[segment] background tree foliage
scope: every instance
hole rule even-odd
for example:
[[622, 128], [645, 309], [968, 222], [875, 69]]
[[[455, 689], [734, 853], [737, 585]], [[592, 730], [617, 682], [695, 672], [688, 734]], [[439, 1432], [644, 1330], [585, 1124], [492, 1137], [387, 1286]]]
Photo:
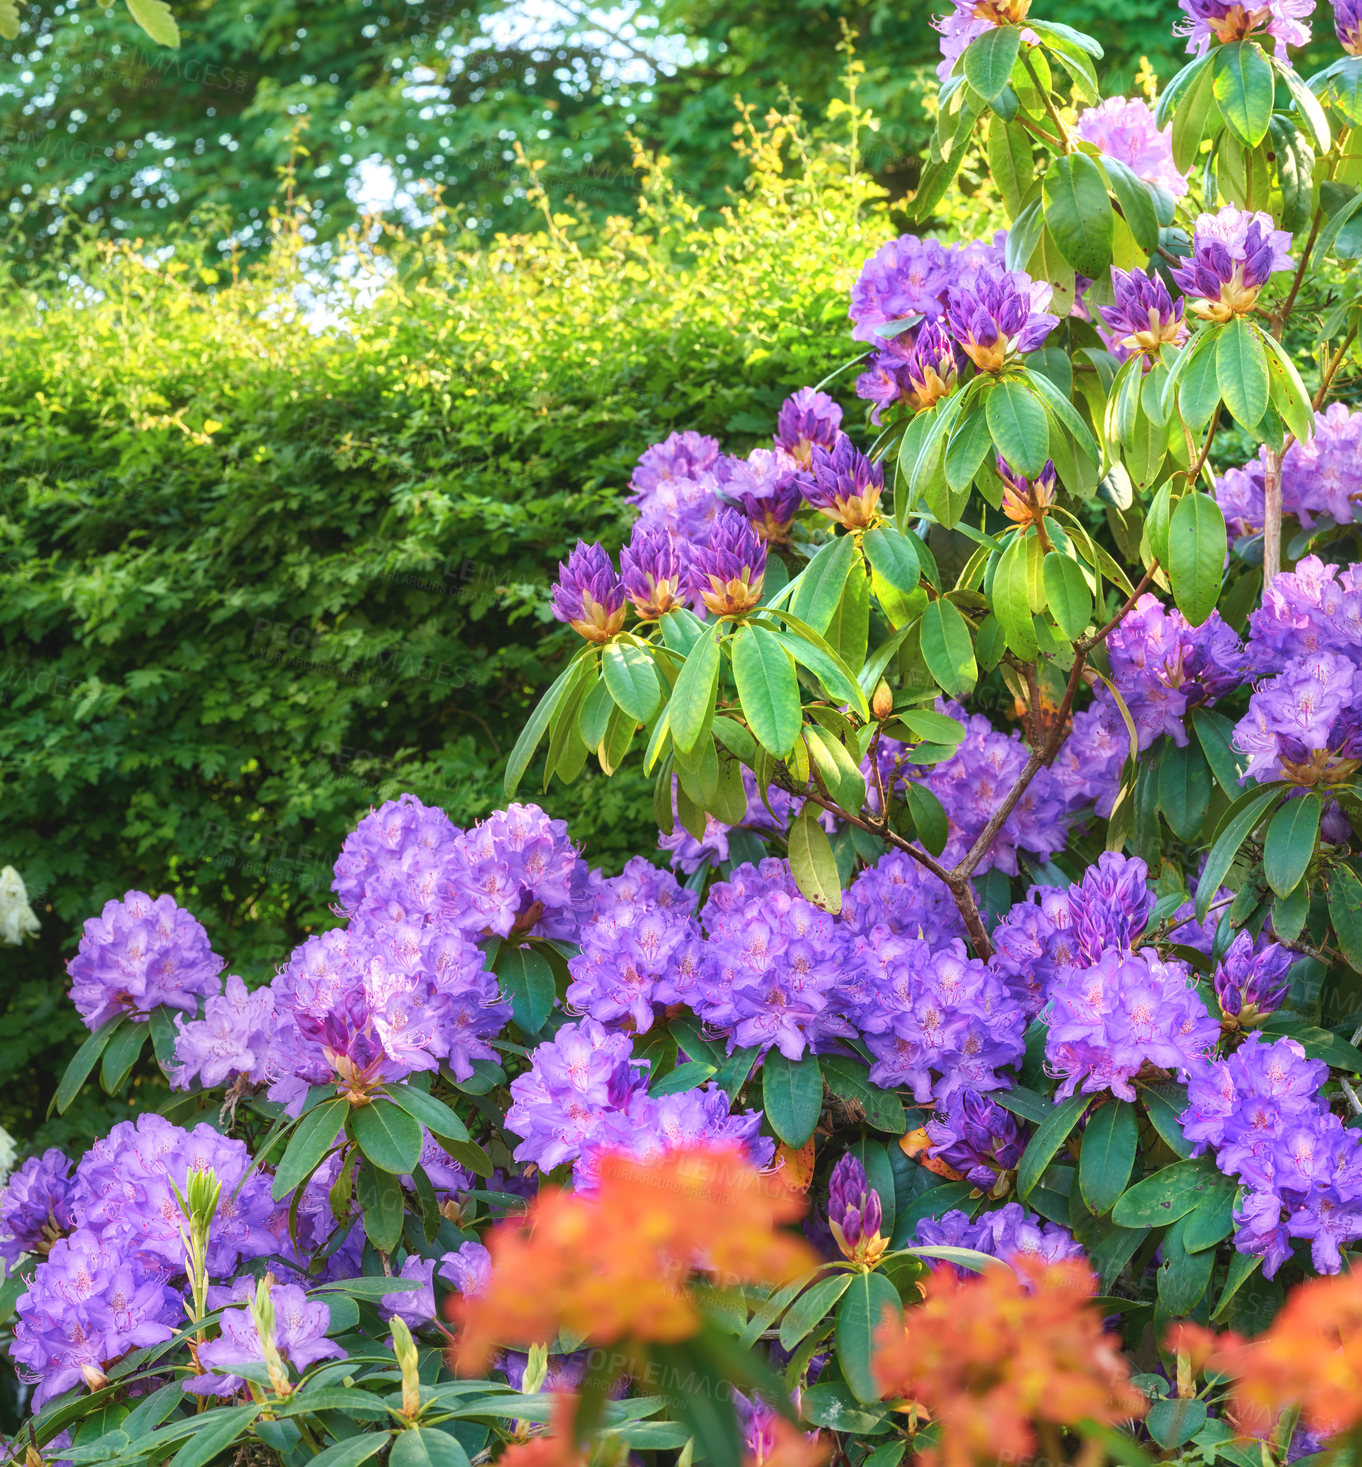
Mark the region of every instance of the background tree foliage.
[[[94, 224], [102, 235], [155, 241], [207, 225], [248, 249], [266, 247], [278, 179], [299, 128], [310, 157], [306, 186], [310, 227], [324, 239], [343, 233], [355, 217], [355, 200], [404, 195], [418, 210], [438, 188], [459, 224], [484, 236], [524, 228], [534, 215], [516, 159], [517, 144], [544, 164], [544, 180], [591, 218], [630, 211], [635, 191], [630, 136], [672, 157], [678, 187], [710, 212], [743, 180], [744, 163], [733, 147], [735, 93], [762, 110], [789, 94], [816, 117], [835, 107], [845, 61], [836, 48], [845, 31], [871, 60], [858, 95], [883, 121], [866, 158], [877, 177], [896, 194], [913, 184], [925, 139], [924, 104], [934, 91], [937, 40], [925, 0], [729, 4], [711, 0], [637, 0], [631, 18], [617, 25], [578, 0], [533, 7], [501, 0], [312, 0], [176, 0], [182, 47], [158, 49], [120, 7], [107, 12], [73, 2], [23, 6], [20, 33], [0, 63], [0, 204], [11, 213], [11, 255], [22, 270], [56, 249], [68, 218]], [[1112, 83], [1131, 79], [1142, 55], [1167, 72], [1181, 47], [1168, 34], [1165, 0], [1072, 0], [1065, 17], [1103, 41]]]

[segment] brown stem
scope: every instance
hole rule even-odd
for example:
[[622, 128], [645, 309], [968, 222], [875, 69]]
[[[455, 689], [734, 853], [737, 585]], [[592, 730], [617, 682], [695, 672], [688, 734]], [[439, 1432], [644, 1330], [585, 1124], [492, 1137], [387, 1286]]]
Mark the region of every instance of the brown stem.
[[1281, 569], [1282, 557], [1281, 549], [1282, 505], [1281, 474], [1282, 455], [1268, 447], [1265, 451], [1264, 474], [1264, 529], [1263, 552], [1263, 581], [1265, 593]]
[[1354, 326], [1342, 342], [1322, 375], [1321, 384], [1312, 403], [1313, 411], [1318, 412], [1322, 407], [1332, 381], [1357, 335], [1357, 327]]
[[1279, 339], [1285, 323], [1291, 312], [1302, 284], [1304, 275], [1323, 219], [1323, 208], [1316, 210], [1308, 238], [1302, 250], [1299, 262], [1288, 294], [1279, 311], [1274, 314], [1272, 333], [1275, 339]]
[[1223, 404], [1217, 403], [1208, 428], [1205, 441], [1199, 453], [1186, 471], [1186, 483], [1192, 487], [1206, 463], [1210, 453], [1215, 433], [1216, 433]]
[[1031, 60], [1025, 42], [1023, 42], [1020, 55], [1024, 67], [1041, 97], [1047, 113], [1058, 135], [1062, 151], [1067, 154], [1072, 150], [1068, 130], [1056, 111], [1047, 88], [1043, 86]]

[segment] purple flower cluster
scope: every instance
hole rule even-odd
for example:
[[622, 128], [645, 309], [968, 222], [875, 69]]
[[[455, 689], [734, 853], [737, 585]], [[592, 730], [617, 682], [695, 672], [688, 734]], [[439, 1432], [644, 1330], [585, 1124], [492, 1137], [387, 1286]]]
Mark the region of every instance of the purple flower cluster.
[[1020, 361], [1023, 356], [1041, 347], [1060, 320], [1048, 311], [1053, 287], [1020, 271], [982, 270], [972, 286], [958, 286], [951, 291], [947, 309], [949, 327], [965, 353], [981, 372], [999, 373]]
[[1071, 814], [1091, 804], [1098, 816], [1105, 818], [1111, 814], [1119, 790], [1122, 769], [1130, 753], [1128, 732], [1114, 700], [1103, 687], [1090, 706], [1074, 714], [1069, 732], [1050, 769]]
[[1143, 180], [1178, 199], [1188, 192], [1187, 175], [1177, 169], [1173, 158], [1170, 123], [1162, 129], [1157, 128], [1152, 110], [1146, 102], [1137, 98], [1111, 98], [1080, 112], [1075, 129], [1077, 137], [1096, 146], [1103, 155], [1124, 164]]
[[1345, 52], [1352, 56], [1362, 55], [1362, 0], [1334, 0], [1334, 16], [1336, 35]]
[[760, 1112], [731, 1115], [728, 1097], [717, 1085], [661, 1097], [647, 1094], [647, 1062], [633, 1060], [629, 1034], [609, 1031], [589, 1017], [577, 1024], [567, 1023], [531, 1053], [531, 1068], [511, 1083], [512, 1104], [506, 1116], [507, 1129], [524, 1138], [514, 1153], [517, 1161], [534, 1163], [545, 1172], [573, 1162], [576, 1183], [589, 1185], [603, 1151], [624, 1151], [645, 1158], [687, 1145], [740, 1141], [757, 1164], [766, 1165], [773, 1153], [773, 1144], [759, 1136]]
[[1236, 1246], [1241, 1252], [1264, 1255], [1264, 1273], [1270, 1278], [1290, 1255], [1294, 1240], [1309, 1240], [1314, 1267], [1321, 1273], [1337, 1273], [1341, 1266], [1341, 1248], [1362, 1238], [1362, 1133], [1348, 1129], [1318, 1096], [1329, 1075], [1326, 1063], [1307, 1059], [1299, 1043], [1286, 1037], [1269, 1044], [1255, 1032], [1230, 1056], [1192, 1066], [1188, 1088], [1188, 1106], [1179, 1121], [1196, 1154], [1212, 1147], [1218, 1168], [1248, 1189], [1236, 1210]]
[[610, 641], [623, 627], [625, 616], [625, 597], [623, 585], [607, 554], [599, 544], [588, 544], [579, 539], [567, 562], [559, 564], [559, 577], [551, 596], [552, 611], [555, 617], [571, 626], [586, 640], [601, 643]]
[[717, 616], [742, 614], [759, 603], [767, 557], [766, 546], [743, 515], [730, 508], [723, 508], [715, 517], [708, 540], [692, 548], [692, 577], [693, 585], [705, 607]]
[[[277, 1285], [269, 1291], [269, 1303], [275, 1317], [272, 1344], [280, 1359], [300, 1372], [323, 1359], [344, 1358], [344, 1348], [325, 1337], [330, 1324], [329, 1307], [322, 1301], [308, 1298], [303, 1289], [294, 1285]], [[233, 1396], [244, 1387], [244, 1379], [231, 1373], [234, 1366], [264, 1363], [264, 1347], [250, 1307], [224, 1310], [220, 1320], [221, 1337], [198, 1347], [198, 1362], [209, 1372], [188, 1382], [185, 1389], [197, 1395]]]
[[30, 1157], [9, 1178], [0, 1197], [0, 1256], [11, 1270], [24, 1254], [44, 1255], [59, 1237], [70, 1231], [74, 1224], [70, 1204], [74, 1183], [70, 1175], [72, 1163], [59, 1149], [50, 1148], [41, 1154]]
[[1219, 1041], [1220, 1023], [1208, 1013], [1185, 964], [1161, 961], [1151, 948], [1136, 953], [1111, 946], [1088, 966], [1072, 969], [1057, 978], [1050, 989], [1046, 1051], [1047, 1067], [1062, 1080], [1056, 1098], [1108, 1090], [1125, 1101], [1136, 1099], [1131, 1082], [1146, 1066], [1182, 1074]]
[[[1029, 12], [1030, 0], [951, 0], [952, 9], [943, 16], [934, 16], [931, 21], [941, 34], [940, 48], [942, 59], [938, 66], [938, 77], [943, 83], [949, 78], [957, 60], [974, 40], [994, 28], [1022, 23]], [[1023, 45], [1035, 44], [1037, 39], [1033, 31], [1023, 30]]]
[[858, 874], [843, 897], [843, 915], [855, 937], [878, 940], [890, 935], [923, 939], [934, 949], [965, 935], [963, 920], [946, 884], [907, 854], [893, 850]]
[[832, 449], [843, 435], [841, 426], [843, 418], [842, 408], [828, 395], [810, 387], [802, 387], [786, 399], [779, 410], [774, 438], [776, 446], [790, 456], [800, 468], [808, 469], [810, 463], [814, 446]]
[[36, 1406], [82, 1381], [97, 1386], [106, 1368], [129, 1350], [168, 1339], [182, 1320], [182, 1299], [175, 1280], [183, 1278], [185, 1218], [174, 1191], [185, 1194], [192, 1171], [212, 1171], [223, 1186], [206, 1257], [212, 1274], [231, 1275], [241, 1262], [275, 1251], [277, 1214], [264, 1173], [253, 1171], [246, 1147], [202, 1124], [188, 1132], [151, 1113], [117, 1125], [81, 1159], [70, 1182], [64, 1176], [64, 1157], [52, 1152], [25, 1167], [1, 1205], [11, 1247], [46, 1253], [33, 1272], [28, 1291], [18, 1300], [13, 1357], [36, 1387]]
[[[1353, 411], [1341, 403], [1335, 403], [1315, 415], [1315, 435], [1306, 443], [1292, 442], [1281, 460], [1281, 490], [1283, 511], [1296, 517], [1305, 528], [1313, 528], [1318, 517], [1328, 515], [1339, 525], [1356, 521], [1362, 501], [1362, 411]], [[1261, 449], [1258, 457], [1242, 467], [1229, 469], [1218, 481], [1215, 495], [1224, 513], [1232, 537], [1260, 532], [1264, 522], [1265, 451]]]
[[[967, 1248], [1010, 1262], [1019, 1257], [1053, 1262], [1084, 1258], [1084, 1251], [1067, 1229], [1057, 1224], [1046, 1222], [1027, 1212], [1016, 1202], [983, 1213], [974, 1221], [962, 1210], [951, 1210], [938, 1219], [925, 1218], [917, 1224], [916, 1239], [920, 1246]], [[949, 1264], [964, 1278], [970, 1271]]]
[[850, 1152], [839, 1158], [830, 1178], [827, 1214], [830, 1229], [844, 1256], [857, 1261], [873, 1261], [883, 1249], [884, 1241], [878, 1234], [884, 1217], [879, 1193], [871, 1187], [863, 1163]]
[[704, 536], [719, 507], [717, 469], [722, 458], [717, 440], [693, 431], [675, 432], [643, 453], [631, 477], [629, 502], [637, 505], [642, 521], [659, 525], [677, 537], [687, 539]]
[[126, 1013], [144, 1023], [153, 1007], [164, 1006], [193, 1013], [198, 999], [216, 992], [224, 962], [213, 950], [203, 925], [167, 895], [154, 898], [137, 891], [128, 891], [122, 900], [107, 901], [99, 917], [86, 920], [76, 954], [67, 965], [72, 982], [70, 998], [88, 1028], [94, 1030], [117, 1014]]
[[[752, 451], [746, 459], [736, 459], [730, 465], [722, 489], [723, 496], [742, 510], [760, 539], [767, 545], [780, 545], [788, 542], [795, 515], [801, 506], [804, 474], [800, 464], [780, 446], [772, 449], [759, 448]], [[839, 435], [839, 441], [845, 441], [845, 435]]]
[[572, 980], [565, 996], [568, 1006], [606, 1025], [626, 1027], [640, 1033], [652, 1028], [655, 1005], [686, 1002], [696, 983], [701, 965], [701, 936], [694, 919], [695, 894], [680, 887], [671, 873], [659, 870], [642, 857], [634, 857], [619, 877], [600, 879], [595, 886], [592, 915], [583, 923], [579, 937], [581, 952], [568, 961]]
[[976, 1188], [989, 1195], [998, 1186], [1000, 1179], [1015, 1171], [1025, 1147], [1026, 1139], [1022, 1128], [1015, 1116], [976, 1091], [967, 1089], [953, 1096], [945, 1110], [927, 1121], [926, 1129], [932, 1144], [929, 1155], [951, 1166]]
[[1144, 355], [1146, 371], [1158, 362], [1162, 346], [1180, 347], [1187, 338], [1183, 300], [1173, 302], [1163, 280], [1138, 268], [1127, 272], [1113, 265], [1111, 274], [1115, 301], [1112, 307], [1098, 306], [1098, 312], [1107, 330], [1102, 334], [1117, 356], [1123, 360], [1137, 353]]
[[829, 1037], [850, 1037], [852, 1030], [838, 1009], [846, 946], [844, 925], [797, 893], [784, 862], [763, 861], [760, 869], [742, 866], [725, 882], [716, 883], [701, 918], [707, 935], [700, 979], [689, 1005], [711, 1026], [728, 1034], [730, 1047], [777, 1047], [792, 1060]]
[[812, 456], [811, 476], [803, 482], [803, 494], [808, 503], [826, 517], [849, 530], [863, 530], [875, 522], [884, 482], [883, 467], [861, 454], [844, 434], [832, 449], [815, 446]]
[[1210, 703], [1242, 684], [1249, 668], [1238, 639], [1216, 611], [1199, 627], [1192, 628], [1180, 611], [1166, 607], [1151, 593], [1142, 596], [1124, 620], [1107, 638], [1113, 680], [1126, 703], [1136, 728], [1141, 751], [1165, 733], [1179, 746], [1186, 746], [1188, 735], [1183, 721], [1190, 706]]
[[1259, 946], [1250, 933], [1241, 931], [1233, 940], [1215, 970], [1213, 983], [1223, 1016], [1237, 1020], [1241, 1028], [1250, 1029], [1281, 1006], [1291, 986], [1287, 974], [1293, 960], [1291, 951], [1274, 941]]
[[1277, 57], [1285, 60], [1288, 47], [1306, 45], [1310, 39], [1309, 19], [1315, 7], [1315, 0], [1268, 0], [1265, 5], [1249, 7], [1236, 0], [1179, 0], [1179, 6], [1186, 14], [1175, 29], [1175, 33], [1187, 36], [1187, 51], [1204, 54], [1213, 42], [1220, 44], [1241, 40], [1260, 32], [1274, 38]]
[[1191, 255], [1171, 270], [1172, 277], [1188, 298], [1188, 308], [1201, 318], [1222, 322], [1252, 310], [1260, 292], [1272, 274], [1290, 270], [1293, 264], [1287, 253], [1291, 243], [1291, 234], [1273, 228], [1271, 216], [1261, 211], [1250, 213], [1226, 204], [1217, 214], [1201, 214], [1195, 223]]

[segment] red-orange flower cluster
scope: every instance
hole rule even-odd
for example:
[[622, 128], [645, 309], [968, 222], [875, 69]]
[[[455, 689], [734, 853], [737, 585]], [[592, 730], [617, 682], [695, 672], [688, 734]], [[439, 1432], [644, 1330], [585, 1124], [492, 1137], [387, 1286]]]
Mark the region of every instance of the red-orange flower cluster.
[[696, 1269], [716, 1276], [720, 1283], [785, 1282], [818, 1262], [805, 1241], [778, 1229], [801, 1216], [806, 1204], [777, 1175], [758, 1172], [737, 1149], [681, 1149], [647, 1164], [619, 1155], [602, 1159], [598, 1188], [587, 1195], [548, 1190], [540, 1193], [523, 1217], [497, 1225], [486, 1237], [492, 1264], [489, 1288], [477, 1297], [452, 1300], [451, 1316], [462, 1329], [457, 1349], [457, 1368], [470, 1374], [486, 1367], [498, 1345], [522, 1346], [549, 1341], [561, 1330], [602, 1345], [625, 1340], [675, 1342], [696, 1333], [701, 1320], [687, 1282]]
[[1025, 1283], [1011, 1269], [993, 1268], [962, 1283], [952, 1270], [939, 1270], [928, 1279], [923, 1305], [908, 1311], [905, 1323], [888, 1322], [880, 1334], [873, 1371], [884, 1395], [924, 1407], [941, 1426], [940, 1451], [932, 1456], [944, 1467], [970, 1467], [976, 1463], [1026, 1459], [1037, 1450], [1037, 1424], [1065, 1426], [1088, 1420], [1109, 1425], [1144, 1413], [1146, 1398], [1131, 1385], [1118, 1338], [1104, 1333], [1100, 1316], [1090, 1302], [1096, 1283], [1086, 1265], [1073, 1260], [1053, 1264], [1017, 1258]]
[[1362, 1424], [1362, 1271], [1302, 1282], [1294, 1290], [1266, 1333], [1250, 1341], [1231, 1333], [1213, 1339], [1199, 1331], [1195, 1336], [1185, 1330], [1169, 1338], [1169, 1348], [1191, 1349], [1194, 1367], [1203, 1364], [1234, 1377], [1234, 1419], [1245, 1435], [1266, 1436], [1284, 1410], [1299, 1408], [1305, 1425], [1315, 1432], [1330, 1436]]

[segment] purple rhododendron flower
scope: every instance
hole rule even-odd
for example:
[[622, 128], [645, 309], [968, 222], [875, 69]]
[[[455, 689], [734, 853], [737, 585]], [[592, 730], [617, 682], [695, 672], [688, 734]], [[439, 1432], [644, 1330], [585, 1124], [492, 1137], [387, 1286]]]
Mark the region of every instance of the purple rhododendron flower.
[[1356, 771], [1362, 758], [1362, 725], [1358, 710], [1362, 703], [1362, 674], [1350, 659], [1332, 652], [1319, 651], [1292, 660], [1280, 674], [1254, 689], [1247, 714], [1234, 728], [1234, 745], [1249, 757], [1244, 775], [1261, 779], [1286, 778], [1306, 787], [1344, 781]]
[[1158, 360], [1162, 346], [1181, 346], [1187, 338], [1183, 301], [1173, 302], [1162, 280], [1139, 269], [1125, 271], [1113, 266], [1110, 273], [1116, 302], [1110, 307], [1098, 306], [1099, 315], [1125, 354], [1142, 353], [1146, 359], [1146, 369]]
[[1179, 0], [1179, 7], [1186, 13], [1174, 33], [1187, 36], [1187, 51], [1204, 54], [1213, 41], [1222, 44], [1245, 39], [1252, 35], [1263, 33], [1273, 38], [1277, 57], [1285, 60], [1288, 47], [1308, 44], [1311, 32], [1307, 21], [1314, 11], [1315, 0], [1267, 0], [1266, 4], [1250, 8], [1236, 0]]
[[[281, 1359], [300, 1373], [321, 1360], [345, 1357], [344, 1348], [324, 1336], [330, 1323], [330, 1312], [324, 1301], [309, 1298], [301, 1287], [277, 1284], [269, 1294], [275, 1317], [273, 1344]], [[198, 1347], [198, 1360], [211, 1373], [186, 1381], [185, 1389], [196, 1394], [233, 1395], [243, 1387], [245, 1381], [231, 1373], [234, 1366], [263, 1363], [264, 1357], [262, 1341], [250, 1308], [225, 1310], [220, 1319], [221, 1337]]]
[[555, 617], [571, 626], [584, 638], [593, 642], [610, 641], [623, 627], [625, 615], [625, 597], [620, 578], [604, 549], [598, 544], [587, 544], [579, 539], [567, 562], [559, 564], [559, 577], [552, 593], [552, 610]]
[[1188, 191], [1187, 175], [1177, 169], [1173, 158], [1170, 123], [1160, 130], [1155, 123], [1153, 113], [1146, 101], [1136, 98], [1111, 98], [1080, 112], [1075, 129], [1078, 138], [1093, 144], [1107, 157], [1124, 164], [1146, 182], [1165, 190], [1175, 198], [1183, 197]]
[[71, 1230], [73, 1223], [70, 1202], [74, 1184], [71, 1174], [71, 1161], [57, 1148], [49, 1148], [40, 1155], [31, 1156], [9, 1177], [0, 1198], [0, 1256], [12, 1270], [23, 1254], [45, 1254], [57, 1239]]
[[1091, 804], [1098, 816], [1105, 818], [1111, 814], [1120, 786], [1121, 771], [1130, 753], [1128, 733], [1115, 701], [1105, 689], [1101, 689], [1091, 706], [1074, 715], [1070, 732], [1051, 766], [1051, 772], [1069, 811], [1075, 812]]
[[[1313, 528], [1318, 516], [1329, 515], [1338, 525], [1355, 522], [1362, 499], [1362, 414], [1338, 402], [1315, 414], [1314, 435], [1305, 443], [1293, 441], [1281, 461], [1281, 489], [1283, 513], [1294, 515], [1305, 528]], [[1216, 483], [1216, 497], [1226, 518], [1231, 538], [1262, 531], [1264, 520], [1264, 449], [1257, 458], [1240, 467], [1227, 470]]]
[[422, 803], [416, 796], [406, 792], [366, 815], [346, 838], [335, 864], [332, 887], [343, 909], [351, 915], [365, 911], [381, 911], [390, 920], [426, 920], [438, 915], [442, 904], [441, 877], [460, 833], [444, 811]]
[[731, 508], [723, 508], [715, 518], [707, 542], [693, 547], [692, 562], [695, 585], [705, 606], [717, 616], [739, 614], [749, 610], [759, 602], [767, 556], [766, 547], [743, 516]]
[[1106, 851], [1068, 893], [1070, 920], [1078, 950], [1090, 965], [1109, 949], [1132, 951], [1145, 929], [1154, 905], [1154, 895], [1148, 886], [1148, 868], [1142, 859]]
[[673, 432], [662, 442], [645, 451], [631, 477], [629, 501], [638, 507], [641, 520], [685, 538], [705, 535], [719, 507], [717, 470], [722, 458], [717, 440], [693, 431]]
[[810, 505], [828, 518], [848, 529], [864, 529], [875, 521], [885, 478], [882, 465], [873, 463], [843, 436], [832, 450], [818, 447], [813, 450], [811, 476], [802, 481], [804, 497]]
[[1223, 1015], [1239, 1019], [1244, 1027], [1249, 1027], [1280, 1007], [1291, 985], [1287, 973], [1293, 961], [1292, 951], [1274, 942], [1257, 949], [1251, 933], [1240, 932], [1229, 946], [1214, 972], [1214, 987]]
[[858, 1250], [874, 1243], [883, 1220], [882, 1204], [878, 1192], [871, 1186], [863, 1163], [851, 1153], [846, 1153], [838, 1161], [830, 1177], [827, 1213], [830, 1228], [843, 1254], [849, 1258], [856, 1256]]
[[[940, 47], [942, 59], [938, 66], [938, 77], [943, 82], [949, 78], [957, 60], [974, 40], [991, 29], [1024, 21], [1030, 9], [1030, 0], [951, 0], [953, 9], [942, 16], [933, 16], [932, 23], [941, 33]], [[1033, 31], [1023, 30], [1023, 45], [1033, 45], [1038, 40]]]
[[892, 850], [855, 876], [843, 899], [843, 918], [857, 937], [870, 937], [878, 928], [889, 934], [925, 939], [933, 949], [965, 936], [963, 920], [946, 884], [906, 853]]
[[788, 543], [790, 529], [801, 502], [804, 481], [799, 463], [781, 448], [769, 449], [757, 448], [745, 459], [734, 460], [721, 492], [739, 506], [763, 541], [768, 544]]
[[22, 1379], [35, 1386], [31, 1404], [34, 1411], [72, 1387], [85, 1383], [92, 1389], [103, 1383], [105, 1369], [132, 1349], [158, 1344], [172, 1337], [183, 1320], [183, 1300], [167, 1281], [163, 1270], [147, 1262], [122, 1240], [83, 1227], [54, 1243], [16, 1304], [17, 1320], [10, 1352]]
[[1271, 216], [1261, 211], [1250, 213], [1226, 204], [1217, 214], [1201, 214], [1195, 223], [1191, 255], [1170, 270], [1173, 278], [1189, 299], [1189, 310], [1206, 319], [1223, 322], [1253, 309], [1259, 293], [1272, 274], [1290, 270], [1294, 264], [1287, 254], [1292, 235], [1274, 228]]
[[1061, 974], [1051, 987], [1046, 1045], [1047, 1067], [1062, 1080], [1055, 1098], [1109, 1090], [1121, 1099], [1133, 1101], [1136, 1097], [1131, 1081], [1146, 1065], [1181, 1075], [1218, 1042], [1221, 1028], [1202, 1003], [1185, 964], [1162, 962], [1150, 948], [1135, 954], [1111, 947], [1093, 965]]
[[73, 983], [69, 995], [87, 1028], [93, 1031], [120, 1012], [144, 1023], [154, 1007], [165, 1006], [193, 1014], [199, 998], [216, 993], [224, 961], [212, 951], [208, 934], [200, 922], [166, 895], [155, 898], [137, 891], [128, 891], [122, 899], [106, 902], [99, 917], [86, 920], [77, 953], [66, 966]]
[[917, 315], [933, 320], [944, 313], [946, 294], [956, 278], [952, 251], [934, 239], [925, 239], [909, 234], [883, 244], [865, 263], [851, 293], [850, 317], [854, 323], [853, 339], [875, 343], [883, 341], [875, 328]]
[[440, 1271], [441, 1277], [450, 1283], [454, 1290], [467, 1298], [485, 1291], [492, 1275], [490, 1253], [483, 1244], [476, 1242], [465, 1242], [456, 1251], [445, 1254], [441, 1260]]
[[809, 468], [813, 446], [832, 448], [842, 435], [843, 409], [829, 394], [804, 386], [786, 399], [779, 410], [774, 441], [777, 448], [782, 450], [801, 468]]
[[954, 1096], [945, 1110], [928, 1119], [926, 1129], [932, 1143], [929, 1155], [956, 1169], [974, 1187], [988, 1193], [998, 1185], [1000, 1177], [1016, 1169], [1025, 1146], [1025, 1134], [1015, 1116], [976, 1091], [967, 1089]]
[[[968, 1248], [1011, 1263], [1018, 1256], [1053, 1262], [1085, 1257], [1084, 1251], [1067, 1229], [1027, 1213], [1020, 1204], [1014, 1202], [983, 1212], [972, 1222], [967, 1213], [958, 1209], [948, 1211], [939, 1219], [925, 1218], [916, 1225], [916, 1241], [921, 1246]], [[972, 1271], [950, 1263], [961, 1278], [969, 1277]], [[944, 1266], [927, 1258], [929, 1267]]]
[[1362, 0], [1334, 0], [1334, 19], [1336, 35], [1345, 52], [1353, 56], [1362, 55]]
[[207, 999], [203, 1018], [186, 1023], [182, 1016], [176, 1015], [175, 1069], [171, 1079], [174, 1088], [188, 1089], [195, 1079], [203, 1088], [215, 1088], [239, 1076], [255, 1087], [272, 1083], [289, 1068], [278, 1044], [279, 1027], [274, 1010], [274, 993], [269, 987], [250, 992], [238, 975], [228, 975], [223, 993]]
[[1053, 288], [1020, 271], [990, 270], [982, 272], [972, 285], [952, 288], [947, 311], [950, 328], [963, 351], [981, 371], [999, 373], [1042, 345], [1060, 319], [1047, 311]]
[[621, 586], [642, 620], [654, 620], [686, 604], [691, 595], [689, 550], [686, 542], [660, 525], [640, 521], [635, 527], [630, 542], [621, 551]]

